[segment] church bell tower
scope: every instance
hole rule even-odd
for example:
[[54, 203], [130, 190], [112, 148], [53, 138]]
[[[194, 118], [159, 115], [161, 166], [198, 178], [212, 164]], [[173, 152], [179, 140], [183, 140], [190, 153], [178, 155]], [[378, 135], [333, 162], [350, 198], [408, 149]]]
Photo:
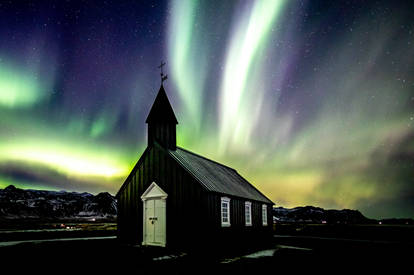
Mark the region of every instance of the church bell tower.
[[146, 120], [146, 122], [148, 125], [148, 146], [153, 145], [155, 141], [166, 149], [171, 150], [176, 150], [176, 126], [178, 123], [173, 110], [167, 96], [162, 83], [152, 107]]

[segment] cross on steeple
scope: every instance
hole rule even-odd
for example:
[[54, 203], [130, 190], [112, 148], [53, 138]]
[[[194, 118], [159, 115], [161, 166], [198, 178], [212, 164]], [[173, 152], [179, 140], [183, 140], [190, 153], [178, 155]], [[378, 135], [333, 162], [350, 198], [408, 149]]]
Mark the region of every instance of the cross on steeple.
[[163, 66], [167, 64], [166, 63], [161, 61], [161, 63], [158, 67], [161, 71], [160, 75], [161, 77], [161, 85], [166, 79], [167, 81], [168, 76], [166, 75], [164, 75], [163, 70]]

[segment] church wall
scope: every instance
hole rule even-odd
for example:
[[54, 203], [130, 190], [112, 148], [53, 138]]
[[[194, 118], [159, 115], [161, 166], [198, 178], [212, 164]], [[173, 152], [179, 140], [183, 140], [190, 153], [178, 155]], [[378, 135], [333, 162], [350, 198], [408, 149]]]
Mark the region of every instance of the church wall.
[[[143, 219], [143, 205], [141, 196], [154, 180], [168, 195], [167, 202], [167, 246], [206, 246], [214, 244], [228, 244], [233, 246], [241, 243], [245, 244], [249, 241], [254, 242], [260, 241], [259, 237], [271, 237], [272, 222], [271, 217], [271, 204], [268, 205], [268, 226], [262, 226], [262, 202], [249, 200], [252, 204], [252, 226], [245, 226], [245, 199], [206, 191], [202, 187], [193, 177], [170, 156], [167, 151], [156, 143], [150, 149], [146, 150], [127, 180], [128, 184], [120, 192], [118, 200], [118, 233], [121, 240], [125, 242], [138, 244], [142, 243]], [[231, 197], [231, 209], [230, 213], [231, 227], [221, 227], [221, 196]]]
[[134, 243], [139, 244], [142, 242], [143, 214], [143, 205], [141, 196], [154, 180], [168, 195], [167, 202], [167, 245], [172, 246], [185, 246], [185, 243], [194, 243], [194, 238], [198, 238], [198, 232], [203, 220], [202, 207], [202, 188], [185, 170], [170, 157], [166, 151], [157, 144], [152, 147], [146, 152], [131, 173], [127, 180], [127, 185], [120, 192], [118, 196], [118, 235], [122, 241], [129, 243]]
[[[209, 237], [211, 238], [210, 243], [217, 243], [222, 246], [236, 246], [249, 245], [250, 241], [253, 244], [263, 241], [268, 241], [271, 236], [272, 230], [271, 210], [272, 206], [271, 204], [267, 204], [267, 225], [263, 227], [262, 216], [262, 202], [226, 195], [209, 192], [206, 197], [207, 217], [206, 223], [208, 226]], [[226, 197], [230, 198], [230, 227], [222, 227], [221, 222], [221, 197]], [[245, 202], [247, 201], [251, 202], [252, 208], [252, 226], [245, 226]]]

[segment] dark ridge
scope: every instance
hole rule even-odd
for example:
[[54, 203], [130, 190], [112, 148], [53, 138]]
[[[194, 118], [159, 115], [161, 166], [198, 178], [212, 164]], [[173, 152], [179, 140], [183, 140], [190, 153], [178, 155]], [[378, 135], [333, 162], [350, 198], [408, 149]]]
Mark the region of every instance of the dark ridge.
[[365, 217], [360, 211], [356, 210], [345, 209], [341, 210], [326, 210], [319, 207], [309, 206], [303, 207], [298, 207], [290, 209], [281, 207], [274, 208], [273, 211], [274, 223], [306, 223], [347, 224], [367, 224], [378, 223], [378, 221]]
[[4, 189], [0, 189], [0, 219], [33, 219], [50, 220], [73, 219], [94, 220], [98, 219], [115, 220], [117, 213], [116, 199], [113, 196], [106, 192], [95, 195], [86, 192], [81, 193], [61, 191], [57, 192], [56, 191], [34, 190], [29, 189], [25, 190], [11, 185]]

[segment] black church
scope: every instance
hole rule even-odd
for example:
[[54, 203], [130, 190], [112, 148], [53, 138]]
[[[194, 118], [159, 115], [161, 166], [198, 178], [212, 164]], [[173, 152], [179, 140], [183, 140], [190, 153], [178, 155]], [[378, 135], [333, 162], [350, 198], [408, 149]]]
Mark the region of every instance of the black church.
[[176, 145], [176, 126], [178, 122], [166, 94], [162, 83], [146, 121], [148, 125], [148, 144], [145, 150], [116, 195], [118, 206], [118, 237], [122, 242], [150, 246], [187, 247], [200, 246], [210, 244], [228, 245], [236, 243], [255, 242], [270, 236], [272, 229], [272, 218], [271, 211], [273, 203], [265, 196], [232, 168], [189, 151]]

